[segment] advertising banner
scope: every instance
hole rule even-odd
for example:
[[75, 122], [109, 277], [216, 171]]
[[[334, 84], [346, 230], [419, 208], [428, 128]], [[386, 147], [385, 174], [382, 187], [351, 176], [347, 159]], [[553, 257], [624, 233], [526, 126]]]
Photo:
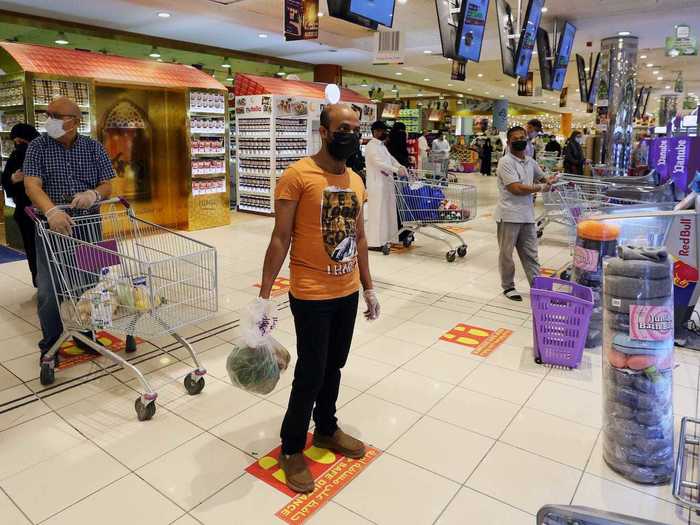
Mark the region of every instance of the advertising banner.
[[524, 76], [518, 78], [518, 96], [534, 96], [534, 73], [531, 71]]
[[319, 0], [285, 0], [284, 5], [284, 25], [285, 39], [288, 41], [314, 39], [318, 39], [319, 21]]
[[451, 80], [464, 81], [466, 78], [466, 63], [458, 60], [452, 60], [451, 76]]

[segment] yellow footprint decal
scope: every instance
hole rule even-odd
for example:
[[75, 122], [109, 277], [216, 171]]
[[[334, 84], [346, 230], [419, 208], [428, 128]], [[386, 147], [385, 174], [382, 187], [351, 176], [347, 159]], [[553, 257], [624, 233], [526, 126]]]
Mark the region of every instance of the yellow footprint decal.
[[479, 341], [471, 338], [463, 337], [458, 338], [458, 342], [464, 345], [471, 346], [477, 346], [479, 343]]
[[485, 337], [489, 335], [489, 333], [485, 331], [476, 328], [472, 328], [467, 332], [471, 335], [473, 335], [479, 337]]
[[304, 451], [304, 455], [310, 459], [318, 463], [323, 464], [331, 464], [335, 462], [337, 458], [335, 454], [326, 449], [319, 448], [312, 446]]

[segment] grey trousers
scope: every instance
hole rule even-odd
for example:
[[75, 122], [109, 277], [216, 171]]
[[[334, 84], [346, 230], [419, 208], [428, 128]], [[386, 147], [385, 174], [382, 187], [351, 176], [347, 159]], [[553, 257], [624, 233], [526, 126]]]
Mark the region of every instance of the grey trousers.
[[515, 266], [512, 253], [516, 248], [528, 280], [531, 286], [535, 277], [539, 276], [540, 268], [538, 257], [538, 243], [536, 227], [534, 223], [519, 223], [497, 222], [497, 233], [499, 248], [499, 269], [503, 291], [515, 287], [514, 279], [515, 273]]

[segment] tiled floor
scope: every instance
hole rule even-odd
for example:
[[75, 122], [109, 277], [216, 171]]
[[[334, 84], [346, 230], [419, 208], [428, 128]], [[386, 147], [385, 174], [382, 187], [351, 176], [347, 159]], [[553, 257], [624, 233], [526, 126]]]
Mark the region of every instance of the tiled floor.
[[[387, 257], [371, 253], [371, 265], [383, 307], [383, 318], [373, 325], [359, 319], [350, 358], [343, 375], [338, 415], [343, 426], [384, 453], [308, 522], [316, 524], [452, 525], [471, 524], [534, 524], [536, 511], [545, 504], [579, 504], [626, 513], [666, 523], [692, 524], [690, 513], [675, 504], [669, 487], [640, 487], [616, 475], [601, 461], [601, 351], [587, 352], [578, 371], [551, 370], [534, 364], [531, 354], [532, 333], [529, 302], [517, 306], [500, 297], [492, 210], [495, 180], [468, 177], [479, 186], [480, 218], [470, 223], [464, 235], [470, 246], [468, 257], [448, 265], [441, 245], [418, 235], [415, 249]], [[282, 523], [274, 514], [290, 499], [245, 472], [245, 467], [278, 444], [279, 427], [290, 391], [292, 372], [286, 372], [273, 394], [255, 396], [230, 386], [224, 363], [238, 334], [238, 310], [254, 298], [264, 251], [273, 221], [238, 214], [232, 226], [194, 234], [219, 248], [220, 315], [187, 331], [210, 374], [200, 397], [187, 396], [181, 382], [192, 363], [174, 343], [168, 356], [156, 347], [171, 344], [167, 340], [144, 343], [135, 357], [160, 393], [158, 411], [152, 422], [137, 423], [133, 409], [139, 383], [121, 370], [105, 376], [100, 364], [86, 364], [58, 373], [55, 387], [45, 390], [38, 381], [36, 298], [23, 262], [0, 265], [0, 524], [237, 525]], [[506, 328], [514, 332], [504, 344], [487, 357], [475, 357], [462, 347], [439, 340], [440, 335], [460, 322], [489, 329]], [[683, 350], [675, 376], [675, 411], [678, 416], [697, 414], [700, 355]], [[540, 252], [544, 267], [559, 268], [570, 258], [565, 235], [551, 227], [543, 239]], [[295, 338], [286, 300], [280, 298], [278, 339], [294, 354]], [[519, 287], [526, 292], [523, 273], [518, 269]]]

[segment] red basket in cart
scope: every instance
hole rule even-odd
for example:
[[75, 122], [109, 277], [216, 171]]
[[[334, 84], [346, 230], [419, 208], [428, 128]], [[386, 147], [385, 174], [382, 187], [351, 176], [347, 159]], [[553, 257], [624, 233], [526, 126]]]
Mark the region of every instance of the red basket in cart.
[[591, 289], [576, 283], [547, 277], [536, 277], [531, 288], [531, 299], [533, 318], [534, 344], [535, 361], [539, 364], [543, 363], [571, 368], [576, 368], [580, 363], [587, 335], [589, 323], [594, 303]]

